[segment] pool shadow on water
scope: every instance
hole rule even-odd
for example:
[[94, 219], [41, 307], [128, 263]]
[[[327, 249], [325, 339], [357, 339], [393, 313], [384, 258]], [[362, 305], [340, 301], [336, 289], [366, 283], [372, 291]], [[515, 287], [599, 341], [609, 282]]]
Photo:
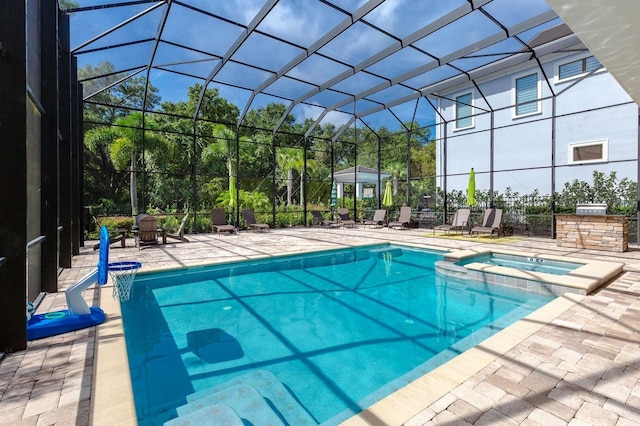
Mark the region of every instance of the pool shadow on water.
[[192, 331], [187, 333], [187, 339], [188, 349], [192, 352], [204, 362], [210, 364], [234, 360], [244, 357], [244, 352], [238, 340], [220, 328], [212, 328], [210, 329]]

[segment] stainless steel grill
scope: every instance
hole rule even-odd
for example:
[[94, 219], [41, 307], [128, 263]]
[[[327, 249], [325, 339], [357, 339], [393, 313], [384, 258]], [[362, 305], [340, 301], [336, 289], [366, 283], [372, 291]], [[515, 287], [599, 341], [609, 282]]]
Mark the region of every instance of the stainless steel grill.
[[576, 214], [581, 215], [606, 215], [607, 211], [607, 204], [601, 203], [585, 203], [583, 204], [577, 204], [576, 209]]

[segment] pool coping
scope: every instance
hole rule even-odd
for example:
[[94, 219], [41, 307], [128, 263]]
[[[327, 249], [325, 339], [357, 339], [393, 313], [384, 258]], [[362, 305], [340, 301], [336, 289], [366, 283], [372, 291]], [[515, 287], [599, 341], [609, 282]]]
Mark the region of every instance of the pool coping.
[[379, 246], [401, 246], [415, 248], [422, 250], [427, 250], [436, 251], [446, 256], [453, 250], [446, 248], [430, 245], [412, 243], [376, 242], [375, 243], [361, 244], [345, 247], [330, 249], [323, 248], [313, 249], [292, 253], [272, 255], [264, 254], [255, 256], [250, 259], [235, 259], [219, 261], [215, 261], [208, 263], [196, 265], [180, 266], [154, 267], [154, 268], [141, 271], [138, 271], [136, 276], [142, 276], [160, 272], [168, 272], [180, 270], [188, 268], [196, 268], [200, 269], [210, 267], [229, 265], [251, 261], [259, 261], [276, 257], [280, 259], [316, 253], [338, 252], [355, 248], [361, 248]]
[[[342, 423], [342, 425], [401, 424], [407, 421], [501, 356], [581, 300], [583, 296], [574, 294], [566, 294], [554, 300], [430, 372], [384, 398]], [[91, 399], [90, 422], [96, 426], [137, 425], [137, 420], [123, 327], [120, 302], [112, 299], [113, 282], [110, 276], [108, 283], [100, 288], [100, 305], [107, 316], [107, 321], [96, 328], [96, 338], [94, 372]], [[441, 247], [404, 243], [388, 243], [390, 244], [446, 252], [445, 256], [466, 250], [452, 251]], [[158, 267], [141, 273], [146, 273], [182, 269], [182, 267]], [[326, 251], [320, 249], [300, 252], [292, 255]], [[254, 258], [255, 260], [277, 256], [266, 255]], [[210, 266], [234, 262], [212, 262]], [[354, 247], [372, 246], [377, 244], [360, 244]]]
[[373, 424], [398, 425], [405, 423], [473, 376], [487, 366], [582, 300], [584, 296], [573, 294], [567, 294], [559, 297], [454, 358], [369, 407], [341, 424], [345, 426], [369, 426]]

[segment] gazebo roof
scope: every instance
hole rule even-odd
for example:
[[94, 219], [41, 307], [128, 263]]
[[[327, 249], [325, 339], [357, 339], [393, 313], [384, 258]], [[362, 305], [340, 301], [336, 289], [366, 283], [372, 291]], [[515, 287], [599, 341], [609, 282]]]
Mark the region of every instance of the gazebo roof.
[[348, 183], [378, 183], [378, 174], [380, 174], [380, 179], [388, 178], [390, 175], [382, 171], [372, 168], [358, 165], [354, 167], [348, 168], [334, 173], [334, 178], [337, 182]]

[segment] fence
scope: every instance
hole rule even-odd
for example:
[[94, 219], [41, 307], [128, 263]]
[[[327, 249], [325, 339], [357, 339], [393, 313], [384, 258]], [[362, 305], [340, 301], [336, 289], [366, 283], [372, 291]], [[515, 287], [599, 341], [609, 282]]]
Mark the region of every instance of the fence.
[[[552, 238], [554, 214], [565, 213], [575, 213], [575, 206], [557, 206], [552, 214], [551, 196], [539, 196], [527, 196], [513, 197], [499, 196], [494, 199], [494, 206], [503, 210], [503, 224], [515, 235], [520, 235]], [[629, 241], [638, 241], [637, 222], [637, 215], [635, 211], [628, 211], [628, 209], [618, 212], [615, 206], [610, 209], [609, 214], [623, 214], [629, 218]], [[481, 202], [477, 205], [472, 207], [471, 221], [475, 225], [482, 223], [484, 209], [489, 207], [489, 201]], [[449, 208], [446, 213], [449, 220], [457, 208], [464, 208], [468, 206], [456, 201], [448, 203]]]
[[[551, 198], [547, 196], [520, 196], [516, 197], [498, 196], [493, 200], [495, 207], [503, 209], [503, 225], [515, 235], [532, 236], [547, 238], [552, 238], [554, 216], [551, 209]], [[446, 210], [440, 198], [430, 205], [428, 215], [415, 208], [414, 214], [417, 227], [430, 228], [437, 224], [450, 223], [455, 211], [460, 208], [468, 208], [465, 203], [466, 198], [448, 197]], [[274, 226], [281, 227], [302, 226], [305, 222], [304, 211], [299, 205], [277, 209]], [[189, 233], [211, 232], [210, 210], [196, 213], [194, 218], [190, 217], [186, 228]], [[377, 206], [377, 199], [373, 200], [358, 200], [356, 219], [372, 218]], [[480, 199], [476, 205], [471, 207], [471, 225], [481, 225], [485, 209], [489, 207], [489, 201]], [[635, 210], [625, 214], [629, 219], [629, 241], [638, 241], [637, 218]], [[183, 213], [176, 214], [159, 214], [163, 226], [176, 227]], [[310, 210], [320, 210], [327, 215], [330, 210], [329, 206], [310, 205], [307, 211], [307, 225], [314, 224]], [[255, 210], [256, 216], [261, 223], [272, 223], [272, 211]], [[108, 227], [113, 229], [126, 227], [115, 217], [101, 219]], [[338, 205], [348, 207], [353, 213], [353, 199], [340, 199]], [[555, 213], [575, 213], [575, 207], [564, 206], [556, 209]], [[391, 207], [389, 211], [389, 220], [395, 220], [399, 211], [399, 207]], [[122, 216], [122, 220], [132, 224], [132, 218]], [[609, 214], [619, 214], [613, 207]], [[228, 218], [233, 222], [234, 216]], [[170, 216], [171, 222], [167, 222]]]

